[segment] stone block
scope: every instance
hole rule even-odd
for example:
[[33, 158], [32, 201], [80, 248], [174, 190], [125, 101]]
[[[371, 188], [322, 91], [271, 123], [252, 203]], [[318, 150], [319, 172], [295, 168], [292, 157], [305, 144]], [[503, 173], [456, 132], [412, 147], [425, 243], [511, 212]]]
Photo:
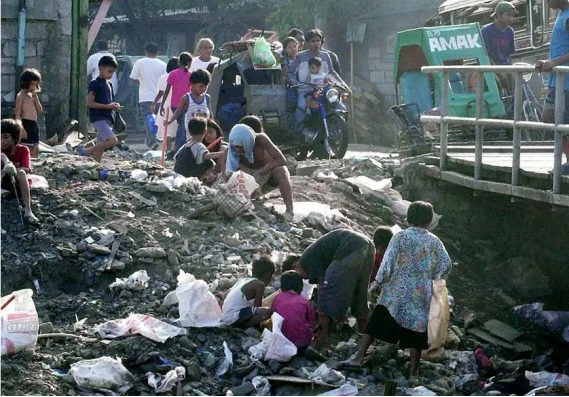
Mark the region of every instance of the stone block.
[[3, 90], [8, 89], [5, 91], [10, 92], [15, 86], [15, 78], [14, 74], [8, 74], [4, 75], [4, 73], [1, 77], [1, 85]]
[[35, 68], [41, 71], [42, 67], [41, 66], [41, 57], [39, 56], [34, 56], [32, 57], [26, 57], [25, 60], [25, 67], [28, 68]]
[[47, 28], [47, 24], [50, 22], [42, 21], [31, 21], [26, 24], [26, 28], [25, 33], [26, 40], [31, 39], [46, 39], [48, 35]]
[[371, 58], [381, 58], [382, 54], [381, 49], [380, 47], [370, 47], [368, 50], [368, 57]]
[[25, 46], [25, 57], [32, 57], [37, 55], [36, 47], [35, 42], [31, 41], [26, 41]]
[[3, 40], [2, 43], [2, 58], [7, 57], [16, 57], [17, 55], [17, 41], [15, 40]]
[[[2, 63], [1, 61], [2, 69], [2, 70], [11, 71], [15, 68], [16, 58], [14, 57], [2, 57]], [[5, 73], [8, 74], [10, 73]]]
[[36, 50], [37, 56], [43, 56], [45, 53], [47, 46], [47, 40], [38, 40], [40, 41], [36, 41]]
[[372, 71], [370, 74], [370, 81], [375, 84], [379, 84], [384, 83], [386, 82], [385, 73], [386, 72], [380, 71]]
[[4, 38], [8, 38], [15, 39], [17, 36], [17, 25], [16, 21], [10, 20], [2, 20], [2, 37]]

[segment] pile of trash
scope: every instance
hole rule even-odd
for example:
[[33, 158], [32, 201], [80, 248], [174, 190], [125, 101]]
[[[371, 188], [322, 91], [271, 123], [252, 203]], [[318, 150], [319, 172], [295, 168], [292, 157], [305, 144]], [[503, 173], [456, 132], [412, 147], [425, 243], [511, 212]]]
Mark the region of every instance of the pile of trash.
[[[227, 291], [241, 278], [250, 275], [250, 264], [256, 255], [271, 255], [278, 265], [291, 253], [299, 253], [327, 231], [346, 226], [370, 235], [378, 225], [406, 227], [405, 215], [408, 204], [393, 187], [393, 161], [368, 159], [298, 163], [292, 181], [295, 198], [295, 218], [291, 224], [281, 219], [282, 204], [277, 191], [254, 203], [252, 209], [229, 221], [223, 213], [213, 211], [193, 220], [190, 214], [211, 203], [214, 192], [194, 179], [178, 176], [147, 159], [115, 156], [101, 165], [81, 157], [55, 153], [34, 162], [34, 172], [48, 180], [49, 188], [33, 191], [33, 209], [43, 222], [40, 228], [22, 227], [13, 202], [2, 202], [2, 385], [4, 394], [22, 393], [72, 395], [77, 393], [203, 395], [302, 395], [308, 393], [326, 395], [379, 395], [393, 381], [398, 393], [410, 395], [489, 394], [525, 393], [540, 387], [536, 394], [567, 386], [561, 363], [544, 356], [531, 357], [535, 350], [528, 335], [496, 320], [483, 321], [468, 313], [465, 307], [448, 296], [448, 325], [440, 332], [438, 353], [422, 363], [420, 379], [408, 380], [408, 355], [393, 346], [378, 343], [370, 351], [370, 362], [361, 369], [345, 369], [339, 364], [356, 351], [358, 339], [352, 318], [338, 325], [332, 350], [321, 356], [305, 358], [295, 356], [297, 350], [280, 332], [278, 316], [272, 318], [273, 330], [258, 331], [229, 329], [221, 324], [221, 304]], [[267, 297], [279, 289], [278, 274], [264, 292]], [[448, 285], [451, 296], [454, 287], [452, 275]]]

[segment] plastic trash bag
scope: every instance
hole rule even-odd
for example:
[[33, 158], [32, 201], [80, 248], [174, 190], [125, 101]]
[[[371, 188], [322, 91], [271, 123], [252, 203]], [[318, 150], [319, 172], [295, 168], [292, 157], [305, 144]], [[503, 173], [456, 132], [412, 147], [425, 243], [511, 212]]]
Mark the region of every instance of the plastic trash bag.
[[326, 364], [322, 364], [310, 375], [310, 379], [317, 381], [326, 383], [331, 384], [342, 384], [346, 382], [345, 376], [341, 373], [330, 368]]
[[136, 170], [131, 171], [130, 178], [140, 181], [141, 181], [145, 180], [148, 176], [148, 174], [146, 171], [138, 169], [134, 169]]
[[96, 359], [88, 360], [83, 360], [71, 365], [68, 374], [72, 377], [79, 388], [90, 391], [97, 391], [105, 393], [109, 395], [123, 394], [135, 385], [138, 380], [123, 366], [120, 359], [115, 359], [105, 356]]
[[253, 55], [253, 63], [255, 67], [260, 68], [270, 68], [275, 67], [277, 63], [275, 58], [272, 52], [270, 44], [266, 40], [262, 35], [255, 41]]
[[429, 350], [433, 350], [444, 346], [446, 339], [450, 316], [450, 309], [448, 299], [448, 293], [446, 285], [446, 280], [442, 279], [433, 280], [433, 291], [430, 308], [428, 326], [428, 336]]
[[270, 343], [269, 343], [267, 352], [265, 356], [265, 361], [274, 360], [280, 362], [288, 362], [293, 356], [297, 354], [297, 347], [283, 335], [281, 329], [284, 318], [277, 313], [273, 313], [271, 317], [273, 326], [272, 333], [272, 337]]
[[553, 373], [545, 371], [535, 372], [525, 371], [525, 376], [529, 381], [533, 387], [552, 386], [565, 386], [569, 385], [569, 376], [559, 373]]
[[259, 184], [256, 181], [254, 177], [248, 174], [241, 171], [237, 171], [232, 174], [227, 183], [229, 185], [237, 185], [240, 191], [247, 191], [249, 198], [253, 192], [259, 188]]
[[404, 391], [407, 395], [414, 396], [437, 396], [437, 394], [435, 393], [423, 386], [417, 386], [419, 387], [412, 388], [408, 388], [404, 389]]
[[357, 396], [359, 391], [357, 387], [353, 385], [347, 383], [343, 385], [340, 388], [332, 390], [328, 392], [317, 395], [319, 396]]
[[130, 290], [144, 290], [148, 286], [148, 282], [150, 279], [147, 274], [146, 270], [139, 270], [130, 275], [128, 278], [116, 278], [116, 281], [109, 285], [109, 289], [112, 291], [125, 289]]
[[224, 340], [223, 344], [225, 357], [223, 361], [219, 366], [216, 371], [216, 375], [218, 378], [226, 374], [233, 365], [233, 355], [226, 342]]
[[529, 304], [517, 306], [513, 309], [514, 313], [523, 318], [539, 326], [547, 329], [551, 332], [564, 332], [569, 325], [569, 311], [564, 312], [562, 311], [543, 311], [543, 303], [532, 303], [534, 304]]
[[102, 337], [110, 339], [130, 335], [139, 334], [157, 342], [163, 343], [168, 339], [177, 336], [187, 334], [187, 330], [164, 322], [148, 315], [136, 314], [132, 313], [125, 319], [112, 320], [98, 325], [94, 328]]
[[32, 298], [34, 292], [30, 289], [24, 289], [15, 291], [8, 295], [1, 298], [1, 305], [3, 306], [10, 300], [11, 300], [1, 312], [1, 355], [12, 355], [19, 351], [28, 350], [34, 350], [36, 345], [39, 325], [38, 317], [34, 302]]
[[272, 325], [272, 331], [264, 328], [262, 335], [261, 342], [249, 348], [248, 351], [253, 361], [266, 360], [266, 361], [273, 360], [280, 362], [288, 362], [293, 356], [297, 354], [297, 347], [283, 335], [281, 329], [284, 318], [277, 313], [273, 313], [271, 317]]
[[151, 372], [145, 373], [148, 377], [148, 385], [152, 387], [155, 391], [155, 393], [162, 393], [170, 391], [179, 382], [185, 379], [186, 372], [185, 368], [181, 366], [177, 366], [176, 368], [171, 370], [163, 377], [162, 377]]
[[255, 396], [270, 396], [271, 394], [271, 386], [268, 380], [265, 378], [261, 376], [256, 376], [251, 381], [256, 390]]
[[175, 298], [167, 296], [169, 304], [177, 298], [179, 305], [179, 310], [180, 318], [176, 321], [184, 327], [217, 327], [221, 325], [222, 310], [213, 294], [209, 291], [209, 287], [205, 281], [201, 280], [196, 280], [194, 276], [181, 270], [178, 279], [178, 286], [175, 292], [176, 296]]
[[146, 121], [148, 126], [152, 134], [155, 135], [158, 133], [158, 127], [156, 123], [156, 115], [154, 114], [149, 114], [148, 116], [147, 114]]
[[37, 189], [48, 189], [49, 187], [48, 180], [47, 182], [46, 178], [40, 175], [30, 174], [28, 174], [27, 177], [30, 185], [30, 189], [34, 190]]

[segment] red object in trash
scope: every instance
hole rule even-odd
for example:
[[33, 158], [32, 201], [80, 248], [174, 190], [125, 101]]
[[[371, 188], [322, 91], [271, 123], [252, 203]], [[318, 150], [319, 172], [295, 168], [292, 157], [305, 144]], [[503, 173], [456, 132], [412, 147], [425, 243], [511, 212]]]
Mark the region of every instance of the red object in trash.
[[477, 364], [479, 368], [484, 369], [489, 369], [493, 368], [493, 365], [490, 359], [486, 354], [482, 348], [483, 347], [477, 347], [474, 353]]

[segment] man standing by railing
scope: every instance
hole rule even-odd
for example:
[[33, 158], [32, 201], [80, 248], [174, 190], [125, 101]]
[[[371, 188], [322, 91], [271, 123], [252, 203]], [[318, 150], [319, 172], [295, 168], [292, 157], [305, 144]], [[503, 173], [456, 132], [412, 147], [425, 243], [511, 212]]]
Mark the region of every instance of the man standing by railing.
[[[510, 25], [513, 23], [516, 10], [514, 6], [507, 1], [498, 3], [492, 16], [495, 20], [494, 22], [486, 25], [481, 29], [481, 32], [488, 55], [493, 64], [498, 65], [511, 65], [511, 55], [515, 53], [515, 34], [513, 29]], [[511, 75], [496, 74], [499, 80], [509, 94], [513, 94], [513, 79]]]
[[[542, 121], [546, 123], [554, 123], [556, 74], [551, 72], [554, 67], [563, 65], [569, 67], [569, 0], [547, 0], [549, 7], [559, 11], [552, 33], [548, 60], [541, 60], [536, 63], [536, 68], [539, 72], [546, 73], [550, 73], [548, 83], [549, 90], [545, 100]], [[565, 95], [565, 107], [563, 119], [563, 124], [569, 124], [569, 76], [565, 75], [564, 81]], [[566, 163], [562, 165], [562, 174], [569, 174], [569, 137], [565, 137], [563, 144], [563, 151], [566, 156]]]

